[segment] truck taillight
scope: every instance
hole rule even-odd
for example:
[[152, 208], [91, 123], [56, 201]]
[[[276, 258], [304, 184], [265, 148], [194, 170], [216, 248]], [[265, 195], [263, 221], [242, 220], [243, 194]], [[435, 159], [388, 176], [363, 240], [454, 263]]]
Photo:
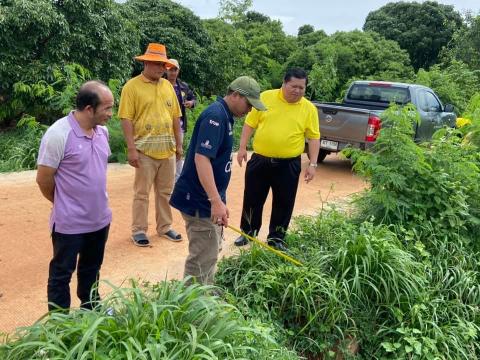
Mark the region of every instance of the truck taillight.
[[376, 139], [379, 131], [381, 127], [381, 120], [378, 116], [372, 115], [370, 115], [368, 121], [367, 130], [366, 134], [365, 141], [370, 142], [374, 142]]

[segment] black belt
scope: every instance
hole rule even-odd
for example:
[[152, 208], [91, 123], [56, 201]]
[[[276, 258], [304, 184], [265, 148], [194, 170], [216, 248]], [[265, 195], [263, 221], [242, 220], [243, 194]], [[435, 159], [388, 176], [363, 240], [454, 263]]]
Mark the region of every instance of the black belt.
[[285, 162], [296, 160], [301, 158], [301, 155], [295, 156], [297, 157], [282, 158], [268, 157], [261, 155], [257, 153], [253, 153], [252, 157], [255, 156], [270, 162], [272, 163]]

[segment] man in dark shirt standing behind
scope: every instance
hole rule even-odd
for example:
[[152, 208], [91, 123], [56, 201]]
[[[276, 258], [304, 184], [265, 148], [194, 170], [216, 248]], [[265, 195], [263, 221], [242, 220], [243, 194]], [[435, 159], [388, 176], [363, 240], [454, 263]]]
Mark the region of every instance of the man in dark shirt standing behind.
[[[179, 79], [180, 66], [177, 60], [170, 58], [169, 61], [173, 66], [167, 69], [165, 75], [167, 80], [171, 83], [174, 88], [181, 110], [182, 115], [180, 119], [181, 129], [181, 134], [182, 142], [185, 133], [187, 132], [187, 119], [186, 108], [190, 109], [194, 107], [196, 103], [196, 98], [194, 93], [187, 83]], [[177, 181], [179, 177], [182, 170], [184, 161], [183, 162], [183, 158], [177, 159], [176, 164], [175, 181]]]

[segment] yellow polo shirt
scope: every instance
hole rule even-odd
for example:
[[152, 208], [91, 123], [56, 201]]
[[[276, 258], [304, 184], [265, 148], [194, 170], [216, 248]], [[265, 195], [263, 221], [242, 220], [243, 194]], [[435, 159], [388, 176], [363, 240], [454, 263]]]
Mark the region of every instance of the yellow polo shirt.
[[304, 98], [295, 103], [288, 103], [285, 99], [281, 89], [264, 91], [260, 96], [267, 109], [266, 111], [258, 111], [254, 109], [248, 114], [245, 123], [256, 130], [253, 139], [253, 146], [254, 152], [267, 157], [284, 158], [296, 157], [304, 151], [305, 143], [305, 138], [310, 139], [320, 139], [318, 112], [316, 107], [308, 100]]
[[118, 116], [122, 119], [126, 119], [131, 121], [134, 129], [134, 139], [137, 150], [154, 159], [163, 159], [168, 158], [175, 154], [176, 148], [173, 125], [173, 119], [181, 117], [181, 110], [173, 87], [169, 81], [165, 79], [161, 79], [157, 82], [152, 82], [141, 74], [127, 81], [122, 90], [118, 113]]

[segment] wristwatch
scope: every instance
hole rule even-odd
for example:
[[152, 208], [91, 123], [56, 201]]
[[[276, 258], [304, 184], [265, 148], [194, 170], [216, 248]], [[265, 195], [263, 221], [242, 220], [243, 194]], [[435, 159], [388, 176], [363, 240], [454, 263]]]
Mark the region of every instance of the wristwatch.
[[317, 168], [318, 164], [316, 163], [310, 163], [309, 166], [312, 167]]

